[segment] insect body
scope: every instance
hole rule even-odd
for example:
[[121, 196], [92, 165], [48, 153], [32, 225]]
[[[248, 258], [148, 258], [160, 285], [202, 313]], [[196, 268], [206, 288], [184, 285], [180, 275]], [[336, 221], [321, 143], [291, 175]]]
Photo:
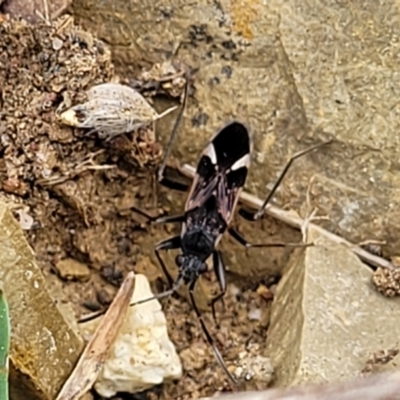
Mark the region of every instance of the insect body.
[[[226, 291], [225, 267], [221, 253], [217, 250], [217, 246], [223, 234], [227, 231], [233, 238], [246, 247], [299, 246], [308, 246], [304, 244], [275, 243], [254, 244], [247, 242], [245, 238], [233, 228], [229, 226], [242, 189], [247, 178], [252, 146], [251, 138], [248, 130], [244, 124], [234, 121], [222, 128], [210, 141], [201, 155], [187, 200], [184, 213], [177, 215], [159, 217], [153, 221], [157, 223], [167, 223], [178, 222], [182, 223], [181, 234], [162, 241], [155, 246], [155, 254], [169, 282], [171, 289], [155, 296], [155, 298], [165, 297], [177, 291], [182, 282], [188, 286], [190, 300], [206, 337], [212, 348], [217, 359], [231, 381], [236, 383], [235, 379], [229, 371], [215, 343], [204, 322], [193, 295], [195, 285], [200, 275], [207, 271], [206, 261], [212, 256], [212, 265], [218, 281], [220, 292], [211, 302], [212, 312], [215, 320], [215, 302], [222, 298]], [[247, 219], [255, 220], [262, 216], [266, 207], [292, 163], [297, 158], [331, 141], [314, 146], [296, 154], [289, 161], [262, 205], [256, 213], [240, 210], [240, 214]], [[160, 255], [160, 250], [180, 249], [181, 253], [175, 259], [178, 270], [178, 276], [174, 281], [169, 274], [163, 260]], [[159, 181], [176, 189], [184, 189], [175, 183], [167, 180], [164, 176], [164, 170], [184, 107], [183, 106], [172, 133], [170, 141], [162, 164], [158, 173]], [[147, 299], [134, 304], [142, 303], [151, 299]], [[150, 218], [147, 214], [140, 212]]]
[[217, 257], [215, 248], [229, 225], [241, 190], [246, 180], [250, 151], [250, 139], [247, 128], [239, 122], [233, 122], [222, 129], [210, 142], [201, 156], [191, 190], [186, 203], [184, 219], [182, 226], [181, 239], [182, 255], [177, 257], [177, 263], [180, 268], [183, 280], [187, 284], [206, 269], [205, 261], [213, 254]]
[[[233, 122], [220, 130], [208, 144], [201, 156], [183, 214], [158, 218], [156, 222], [160, 223], [175, 222], [182, 222], [181, 234], [163, 241], [156, 246], [156, 255], [173, 289], [161, 294], [163, 296], [175, 292], [182, 282], [189, 286], [190, 299], [207, 339], [210, 343], [219, 362], [231, 380], [236, 383], [234, 378], [227, 369], [222, 357], [203, 320], [200, 312], [194, 300], [193, 291], [198, 278], [202, 274], [207, 271], [206, 261], [212, 255], [213, 267], [217, 277], [221, 291], [212, 301], [213, 314], [215, 318], [214, 304], [226, 292], [225, 268], [221, 254], [215, 249], [223, 234], [227, 229], [232, 218], [235, 207], [238, 201], [240, 192], [246, 180], [251, 148], [251, 142], [248, 130], [244, 125], [238, 122]], [[171, 278], [159, 253], [160, 250], [177, 249], [181, 249], [181, 254], [176, 257], [176, 263], [179, 269], [178, 276], [174, 282]]]

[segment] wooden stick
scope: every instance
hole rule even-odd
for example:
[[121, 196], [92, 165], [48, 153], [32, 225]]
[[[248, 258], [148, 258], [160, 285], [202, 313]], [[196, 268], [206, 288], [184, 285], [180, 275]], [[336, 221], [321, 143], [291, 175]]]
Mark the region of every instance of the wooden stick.
[[126, 277], [114, 299], [103, 318], [100, 321], [95, 333], [83, 352], [74, 370], [71, 374], [58, 395], [57, 400], [77, 400], [92, 388], [105, 361], [109, 350], [115, 339], [121, 326], [130, 303], [134, 288], [134, 272], [129, 272]]
[[219, 396], [211, 398], [203, 398], [199, 400], [339, 400], [400, 400], [400, 371], [389, 373], [377, 374], [343, 383], [336, 383], [320, 385], [309, 385], [300, 387], [273, 389], [256, 392], [246, 392]]
[[[393, 269], [396, 267], [391, 262], [383, 258], [370, 253], [358, 246], [328, 231], [317, 225], [307, 222], [309, 227], [311, 227], [330, 240], [347, 246], [363, 261], [376, 267], [380, 267]], [[305, 222], [303, 219], [292, 211], [286, 211], [270, 204], [269, 204], [265, 211], [267, 214], [295, 228], [300, 229], [304, 226]], [[240, 200], [245, 204], [255, 209], [259, 209], [263, 203], [262, 200], [244, 191], [242, 191], [240, 195]], [[180, 172], [187, 177], [193, 178], [195, 173], [195, 168], [185, 163], [180, 169]]]

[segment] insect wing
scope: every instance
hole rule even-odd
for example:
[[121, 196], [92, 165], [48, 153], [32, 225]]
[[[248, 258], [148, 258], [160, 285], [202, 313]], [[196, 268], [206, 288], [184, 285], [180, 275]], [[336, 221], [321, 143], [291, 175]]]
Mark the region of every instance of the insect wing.
[[248, 129], [242, 124], [238, 122], [232, 122], [226, 126], [213, 138], [212, 143], [214, 147], [219, 171], [221, 177], [218, 181], [217, 192], [217, 198], [218, 210], [221, 215], [227, 224], [229, 224], [238, 201], [240, 192], [244, 185], [247, 177], [252, 145]]
[[186, 206], [186, 210], [192, 209], [203, 205], [213, 193], [216, 197], [218, 210], [228, 225], [232, 218], [234, 210], [238, 201], [240, 192], [246, 180], [250, 161], [250, 154], [252, 145], [248, 129], [242, 124], [238, 122], [232, 122], [220, 130], [211, 140], [202, 154], [197, 168], [196, 173], [192, 187]]
[[203, 205], [216, 190], [218, 182], [217, 167], [213, 162], [208, 153], [212, 144], [209, 144], [201, 156], [187, 201], [185, 209], [190, 210]]
[[234, 211], [238, 202], [240, 193], [242, 189], [247, 176], [247, 169], [243, 168], [238, 174], [234, 174], [230, 177], [226, 176], [218, 182], [217, 192], [218, 210], [222, 217], [228, 225], [231, 221], [233, 216]]

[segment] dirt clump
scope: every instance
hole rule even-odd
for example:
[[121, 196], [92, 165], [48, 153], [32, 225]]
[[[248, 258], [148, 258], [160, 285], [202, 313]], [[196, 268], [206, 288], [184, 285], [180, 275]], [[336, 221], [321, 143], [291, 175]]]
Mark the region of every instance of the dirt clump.
[[391, 269], [385, 268], [377, 268], [373, 275], [373, 282], [380, 293], [387, 297], [394, 297], [400, 295], [400, 268]]

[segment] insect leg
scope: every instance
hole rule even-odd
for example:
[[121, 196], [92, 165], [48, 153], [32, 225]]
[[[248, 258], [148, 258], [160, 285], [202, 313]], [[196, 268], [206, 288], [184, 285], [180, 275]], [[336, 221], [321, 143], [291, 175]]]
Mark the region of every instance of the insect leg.
[[219, 285], [220, 289], [220, 293], [214, 297], [211, 301], [211, 305], [213, 318], [218, 328], [219, 325], [216, 319], [215, 304], [220, 298], [223, 302], [223, 297], [226, 292], [227, 283], [226, 285], [225, 266], [220, 252], [215, 250], [213, 253], [213, 266]]
[[333, 140], [329, 140], [322, 143], [313, 146], [309, 148], [299, 152], [292, 156], [282, 171], [270, 192], [257, 212], [251, 212], [244, 209], [239, 209], [239, 214], [243, 217], [248, 220], [256, 220], [262, 216], [264, 212], [267, 205], [275, 193], [280, 184], [287, 173], [293, 162], [294, 161], [304, 155], [326, 144], [330, 144]]
[[154, 223], [160, 224], [171, 223], [175, 223], [180, 222], [180, 223], [184, 222], [185, 218], [185, 213], [181, 214], [169, 215], [159, 217], [154, 220]]
[[159, 250], [167, 250], [180, 248], [181, 244], [180, 236], [176, 236], [165, 240], [159, 243], [155, 248], [155, 253], [158, 260], [168, 281], [170, 289], [161, 293], [155, 295], [155, 296], [144, 299], [130, 304], [131, 307], [138, 304], [142, 304], [151, 300], [156, 299], [160, 299], [168, 296], [175, 292], [178, 288], [181, 282], [182, 278], [178, 274], [178, 278], [174, 281], [170, 275], [159, 253]]
[[217, 347], [215, 342], [208, 330], [202, 316], [200, 311], [197, 306], [195, 302], [194, 295], [194, 289], [196, 281], [195, 280], [190, 283], [189, 288], [189, 292], [190, 300], [192, 304], [193, 308], [200, 323], [201, 327], [208, 342], [211, 346], [213, 350], [215, 356], [218, 362], [228, 377], [232, 382], [232, 383], [236, 385], [237, 381], [229, 371], [226, 365], [220, 352]]
[[166, 172], [170, 170], [170, 168], [165, 166], [164, 170], [163, 175], [159, 181], [160, 184], [170, 189], [171, 189], [183, 192], [187, 191], [189, 187], [189, 184], [185, 183], [184, 183], [180, 181], [174, 177], [170, 177]]
[[188, 71], [187, 70], [185, 75], [186, 79], [185, 90], [183, 94], [183, 101], [182, 106], [180, 110], [171, 133], [170, 139], [162, 162], [157, 174], [158, 180], [160, 182], [162, 182], [164, 178], [164, 171], [166, 167], [167, 161], [170, 155], [175, 140], [177, 136], [178, 130], [180, 124], [186, 107], [188, 94], [189, 84], [190, 80]]
[[169, 273], [161, 256], [159, 252], [161, 250], [166, 250], [177, 249], [181, 247], [181, 240], [180, 236], [177, 236], [170, 238], [163, 241], [157, 244], [155, 248], [155, 254], [157, 258], [168, 281], [170, 289], [173, 285], [174, 281]]
[[[155, 251], [156, 256], [170, 285], [171, 289], [155, 295], [155, 296], [144, 299], [130, 304], [131, 307], [138, 304], [142, 304], [149, 301], [156, 299], [160, 299], [168, 296], [175, 292], [179, 287], [182, 280], [181, 276], [178, 275], [178, 278], [174, 281], [167, 270], [165, 264], [162, 259], [159, 253], [159, 250], [168, 250], [173, 249], [180, 248], [181, 242], [180, 236], [176, 236], [165, 240], [161, 242], [156, 246]], [[84, 322], [89, 321], [94, 318], [105, 313], [107, 309], [105, 309], [98, 312], [93, 315], [88, 316], [80, 319], [79, 322]]]
[[148, 219], [149, 222], [151, 222], [159, 224], [169, 223], [182, 222], [185, 220], [185, 215], [184, 213], [180, 214], [168, 215], [163, 215], [155, 217], [152, 216], [146, 212], [140, 209], [135, 207], [131, 207], [130, 209]]
[[279, 242], [259, 244], [259, 243], [256, 244], [248, 242], [237, 230], [233, 228], [229, 228], [228, 231], [231, 236], [238, 242], [244, 246], [248, 248], [255, 247], [308, 247], [313, 245], [313, 243], [289, 243]]

